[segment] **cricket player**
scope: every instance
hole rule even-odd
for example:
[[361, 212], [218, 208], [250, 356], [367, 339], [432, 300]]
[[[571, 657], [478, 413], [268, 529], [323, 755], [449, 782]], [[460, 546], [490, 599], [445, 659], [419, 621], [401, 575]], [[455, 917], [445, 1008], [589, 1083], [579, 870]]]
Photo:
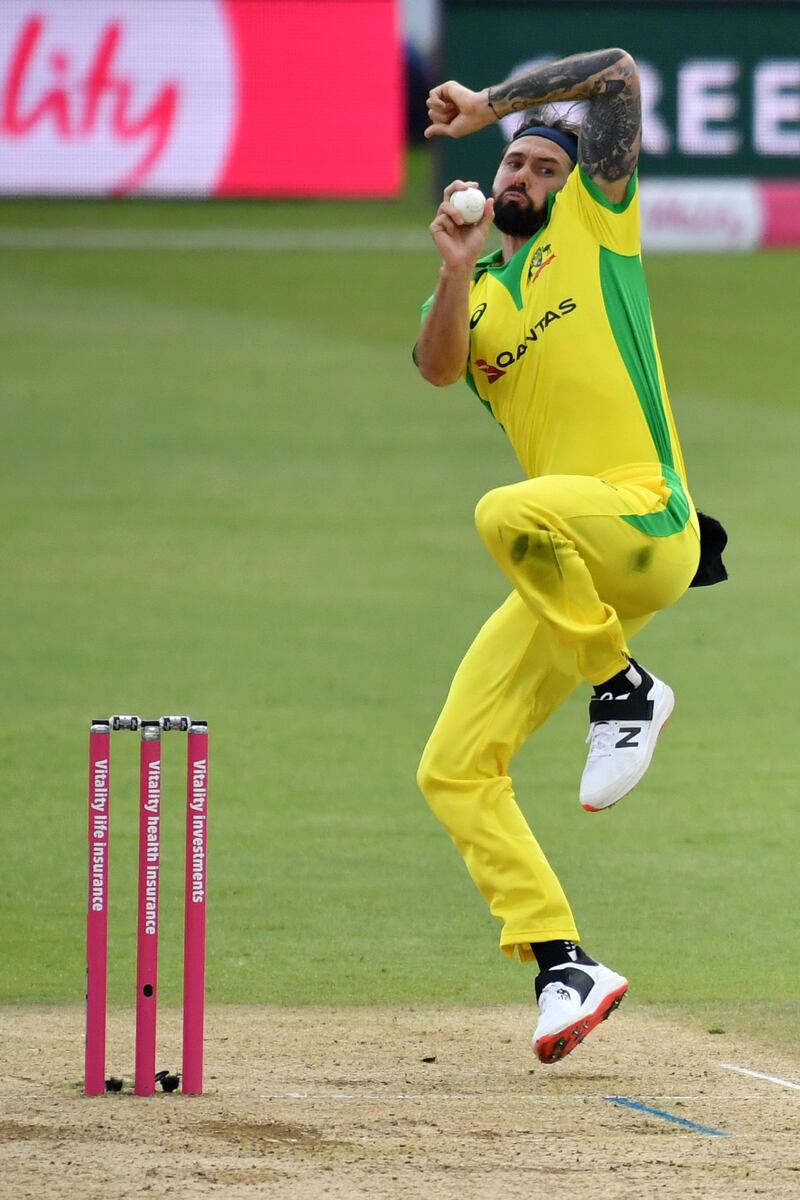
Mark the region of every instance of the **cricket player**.
[[[476, 184], [458, 180], [448, 186], [430, 230], [442, 262], [435, 293], [426, 304], [414, 359], [424, 378], [439, 387], [464, 379], [507, 434], [527, 479], [486, 493], [475, 510], [479, 536], [514, 590], [478, 633], [461, 664], [421, 762], [418, 780], [427, 801], [458, 847], [473, 880], [502, 926], [500, 945], [505, 954], [538, 963], [535, 991], [540, 1014], [532, 1042], [542, 1062], [559, 1061], [619, 1005], [628, 981], [584, 952], [565, 893], [516, 804], [509, 761], [533, 732], [584, 682], [590, 686], [588, 755], [579, 788], [580, 802], [589, 814], [609, 809], [641, 782], [674, 704], [671, 687], [630, 656], [630, 639], [660, 610], [677, 601], [690, 585], [724, 578], [720, 554], [725, 532], [708, 518], [709, 544], [702, 565], [700, 531], [658, 354], [641, 260], [636, 166], [641, 140], [640, 86], [636, 63], [622, 48], [576, 54], [475, 93], [453, 80], [430, 91], [428, 136], [463, 137], [518, 111], [528, 110], [504, 152], [480, 223], [468, 225], [453, 202], [454, 192]], [[589, 102], [579, 131], [564, 120], [547, 119], [535, 107], [566, 100]], [[492, 221], [501, 233], [502, 249], [480, 257]]]

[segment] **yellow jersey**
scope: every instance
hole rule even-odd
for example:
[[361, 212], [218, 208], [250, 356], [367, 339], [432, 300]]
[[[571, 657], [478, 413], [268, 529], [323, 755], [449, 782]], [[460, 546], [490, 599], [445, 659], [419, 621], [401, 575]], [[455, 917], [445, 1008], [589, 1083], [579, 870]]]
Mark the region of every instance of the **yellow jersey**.
[[470, 288], [470, 346], [465, 379], [505, 431], [527, 477], [558, 474], [594, 475], [609, 480], [662, 478], [672, 493], [664, 513], [630, 520], [657, 537], [679, 531], [690, 517], [691, 507], [685, 492], [685, 467], [670, 406], [654, 332], [642, 262], [637, 175], [631, 178], [624, 201], [613, 205], [579, 165], [559, 192], [550, 195], [546, 224], [504, 264], [501, 250], [478, 261]]

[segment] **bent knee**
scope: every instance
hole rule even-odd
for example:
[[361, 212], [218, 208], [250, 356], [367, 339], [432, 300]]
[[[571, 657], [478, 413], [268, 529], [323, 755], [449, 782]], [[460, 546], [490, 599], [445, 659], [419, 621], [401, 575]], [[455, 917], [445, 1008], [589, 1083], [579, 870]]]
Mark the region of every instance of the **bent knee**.
[[424, 752], [417, 769], [416, 778], [417, 785], [429, 804], [440, 791], [444, 777], [440, 770], [437, 755], [433, 752], [429, 743]]
[[539, 506], [530, 496], [530, 487], [524, 496], [520, 485], [510, 485], [494, 489], [484, 495], [478, 503], [475, 512], [475, 524], [482, 541], [495, 555], [501, 549], [516, 562], [530, 553], [530, 542], [543, 534], [548, 536], [552, 531], [552, 526], [545, 509]]
[[417, 773], [417, 783], [432, 814], [451, 833], [460, 827], [464, 819], [464, 809], [463, 782], [449, 774], [452, 766], [445, 757], [438, 752], [426, 748], [419, 765]]
[[509, 494], [513, 489], [509, 487], [500, 487], [491, 490], [482, 496], [475, 509], [475, 526], [482, 540], [487, 544], [502, 539], [503, 531], [508, 528], [511, 511], [511, 506]]
[[461, 788], [471, 774], [465, 762], [458, 760], [463, 757], [453, 753], [447, 742], [439, 739], [434, 735], [425, 748], [417, 772], [416, 780], [419, 788], [431, 808], [436, 812], [439, 805], [452, 792]]

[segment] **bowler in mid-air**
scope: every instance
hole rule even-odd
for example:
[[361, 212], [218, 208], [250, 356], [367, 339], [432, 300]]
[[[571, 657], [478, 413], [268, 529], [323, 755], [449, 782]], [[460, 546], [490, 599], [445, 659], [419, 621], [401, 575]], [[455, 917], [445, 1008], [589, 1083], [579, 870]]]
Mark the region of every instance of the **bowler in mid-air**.
[[[418, 780], [430, 806], [450, 834], [493, 915], [502, 922], [500, 946], [507, 955], [539, 964], [534, 987], [540, 1013], [532, 1042], [545, 1063], [560, 1060], [620, 1004], [629, 981], [585, 953], [565, 893], [517, 805], [509, 768], [513, 755], [581, 683], [590, 686], [588, 754], [579, 787], [580, 802], [590, 814], [610, 809], [642, 780], [675, 702], [671, 687], [630, 655], [630, 641], [658, 612], [679, 599], [690, 585], [721, 580], [724, 530], [695, 510], [657, 348], [641, 259], [637, 164], [641, 140], [640, 86], [636, 63], [623, 49], [604, 49], [546, 64], [478, 93], [451, 80], [430, 92], [428, 137], [469, 135], [516, 111], [524, 115], [504, 151], [481, 221], [467, 224], [452, 197], [476, 182], [456, 180], [447, 187], [430, 231], [442, 261], [436, 290], [425, 306], [414, 359], [424, 378], [439, 387], [464, 379], [508, 436], [527, 479], [487, 492], [475, 510], [478, 533], [514, 590], [478, 633], [460, 666], [421, 761]], [[560, 101], [587, 101], [580, 128], [542, 107]], [[501, 249], [481, 257], [492, 222], [501, 233]]]

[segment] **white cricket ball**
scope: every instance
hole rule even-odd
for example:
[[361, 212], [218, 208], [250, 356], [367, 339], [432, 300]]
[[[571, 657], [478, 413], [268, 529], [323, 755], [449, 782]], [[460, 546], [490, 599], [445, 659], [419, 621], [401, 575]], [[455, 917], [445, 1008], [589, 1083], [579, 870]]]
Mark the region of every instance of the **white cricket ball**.
[[451, 197], [451, 202], [464, 219], [465, 223], [472, 224], [479, 222], [484, 214], [486, 200], [484, 195], [479, 189], [472, 187], [456, 191]]

